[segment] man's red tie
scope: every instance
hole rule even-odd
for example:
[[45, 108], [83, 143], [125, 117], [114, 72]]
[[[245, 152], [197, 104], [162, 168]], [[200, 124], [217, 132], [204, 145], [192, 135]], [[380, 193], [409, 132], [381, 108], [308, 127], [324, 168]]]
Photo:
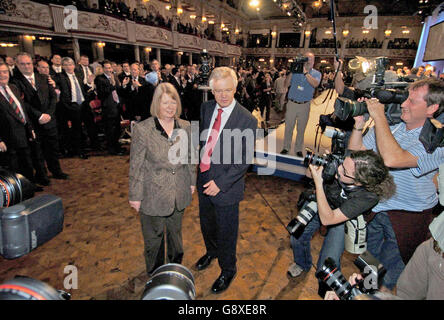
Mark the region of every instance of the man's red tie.
[[17, 116], [23, 124], [25, 121], [19, 107], [15, 102], [12, 96], [9, 95], [6, 89], [6, 87], [3, 87], [6, 95], [6, 97], [9, 103], [13, 109]]
[[215, 120], [205, 147], [205, 151], [200, 163], [200, 171], [203, 172], [209, 170], [211, 162], [211, 156], [214, 148], [217, 142], [221, 124], [221, 115], [224, 109], [220, 108], [218, 110], [218, 114]]

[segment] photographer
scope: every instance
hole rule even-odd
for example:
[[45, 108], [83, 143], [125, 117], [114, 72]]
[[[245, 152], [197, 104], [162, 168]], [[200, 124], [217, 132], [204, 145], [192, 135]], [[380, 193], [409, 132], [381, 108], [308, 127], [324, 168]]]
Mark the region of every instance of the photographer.
[[428, 227], [433, 217], [432, 211], [438, 201], [436, 188], [433, 182], [433, 178], [440, 163], [444, 162], [444, 148], [438, 148], [431, 154], [427, 153], [419, 138], [423, 126], [427, 118], [439, 115], [444, 109], [444, 84], [438, 80], [430, 78], [411, 83], [408, 88], [409, 94], [408, 98], [401, 106], [402, 110], [401, 123], [390, 127], [387, 121], [383, 105], [376, 99], [366, 99], [368, 111], [375, 125], [363, 138], [362, 132], [365, 122], [362, 115], [355, 117], [355, 125], [349, 143], [349, 150], [362, 150], [371, 149], [379, 153], [393, 176], [397, 191], [393, 197], [388, 200], [381, 202], [374, 208], [372, 213], [374, 217], [367, 226], [368, 237], [367, 242], [368, 251], [383, 263], [387, 270], [383, 283], [386, 288], [392, 290], [402, 271], [418, 245], [427, 239]]
[[307, 52], [304, 56], [309, 59], [303, 64], [302, 73], [295, 73], [296, 70], [292, 69], [286, 79], [285, 86], [287, 89], [289, 86], [288, 99], [285, 118], [285, 126], [284, 145], [281, 154], [288, 154], [291, 149], [292, 138], [295, 124], [297, 119], [297, 134], [294, 153], [301, 158], [303, 156], [302, 152], [304, 141], [304, 135], [310, 112], [310, 104], [314, 94], [315, 89], [319, 86], [321, 79], [321, 73], [313, 68], [315, 57], [313, 53]]
[[[328, 226], [328, 232], [324, 240], [317, 264], [318, 269], [327, 257], [331, 257], [340, 264], [340, 259], [344, 250], [344, 222], [370, 212], [380, 199], [387, 198], [394, 194], [393, 180], [381, 157], [372, 151], [353, 151], [345, 158], [343, 162], [337, 169], [336, 178], [330, 183], [324, 183], [323, 172], [323, 166], [317, 167], [311, 165], [309, 166], [316, 188], [316, 199], [318, 207], [318, 212], [308, 224], [300, 237], [291, 236], [291, 243], [294, 255], [294, 262], [287, 272], [293, 277], [297, 277], [304, 271], [308, 271], [311, 267], [310, 241], [315, 231], [319, 229], [321, 224]], [[321, 282], [319, 293], [323, 298], [325, 286]]]

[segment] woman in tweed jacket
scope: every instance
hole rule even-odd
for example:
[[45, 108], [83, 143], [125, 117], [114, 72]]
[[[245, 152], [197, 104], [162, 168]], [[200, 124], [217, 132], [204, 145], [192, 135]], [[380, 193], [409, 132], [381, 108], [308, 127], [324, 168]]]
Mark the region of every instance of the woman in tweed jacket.
[[[182, 235], [181, 231], [183, 214], [186, 207], [190, 204], [195, 187], [196, 179], [196, 165], [192, 163], [191, 153], [195, 152], [191, 145], [191, 128], [190, 123], [179, 118], [181, 111], [181, 105], [180, 98], [175, 88], [169, 83], [161, 83], [155, 90], [151, 106], [151, 117], [135, 125], [133, 130], [130, 157], [129, 186], [129, 205], [139, 212], [140, 216], [145, 249], [144, 251], [147, 273], [151, 274], [155, 269], [168, 261], [172, 263], [181, 263], [183, 256]], [[164, 256], [164, 251], [165, 234], [167, 245], [167, 257]]]

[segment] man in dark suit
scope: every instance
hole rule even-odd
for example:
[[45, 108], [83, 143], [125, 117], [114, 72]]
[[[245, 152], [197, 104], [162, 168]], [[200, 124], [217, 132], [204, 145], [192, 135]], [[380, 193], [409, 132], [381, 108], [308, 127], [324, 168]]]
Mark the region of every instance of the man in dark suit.
[[[131, 81], [123, 87], [124, 91], [124, 95], [126, 99], [126, 104], [127, 110], [131, 120], [142, 121], [146, 119], [150, 116], [150, 108], [153, 96], [154, 90], [155, 89], [153, 85], [147, 82], [144, 78], [139, 76], [139, 72], [140, 72], [138, 63], [133, 63], [130, 67], [131, 72], [129, 77]], [[121, 81], [125, 81], [124, 77]]]
[[75, 69], [75, 72], [77, 76], [81, 78], [85, 87], [85, 90], [88, 91], [93, 87], [94, 75], [92, 68], [89, 65], [89, 57], [86, 55], [81, 55], [80, 58], [79, 62]]
[[[57, 126], [55, 118], [55, 113], [57, 96], [53, 86], [49, 84], [48, 76], [42, 75], [34, 72], [31, 54], [22, 52], [16, 55], [16, 68], [12, 81], [19, 89], [23, 94], [24, 101], [30, 106], [30, 117], [37, 134], [37, 140], [42, 147], [43, 155], [49, 170], [55, 179], [67, 179], [68, 177], [61, 169], [58, 157], [59, 150], [58, 143]], [[45, 175], [39, 178], [47, 179], [45, 168]], [[38, 166], [44, 166], [43, 163]], [[44, 181], [46, 184], [50, 181]]]
[[82, 113], [84, 108], [88, 107], [86, 102], [87, 94], [83, 85], [82, 79], [77, 76], [74, 71], [75, 69], [75, 63], [71, 58], [67, 57], [62, 59], [63, 72], [59, 74], [59, 79], [58, 84], [60, 88], [60, 111], [63, 115], [64, 121], [71, 121], [71, 130], [63, 134], [68, 138], [68, 146], [69, 151], [72, 156], [78, 156], [83, 159], [87, 159], [88, 157], [81, 148], [82, 126]]
[[20, 97], [20, 92], [15, 85], [9, 83], [9, 70], [8, 65], [4, 63], [0, 63], [0, 154], [2, 159], [1, 163], [8, 166], [9, 170], [20, 173], [31, 181], [35, 181], [30, 147], [29, 142], [35, 138], [31, 123], [27, 113], [28, 106]]
[[62, 73], [63, 70], [61, 62], [62, 60], [61, 56], [57, 54], [54, 54], [51, 58], [51, 63], [50, 74], [52, 78], [52, 79], [56, 81], [59, 74]]
[[235, 71], [227, 67], [220, 67], [213, 70], [209, 84], [216, 99], [202, 104], [201, 109], [200, 140], [201, 158], [197, 183], [199, 200], [199, 212], [201, 228], [207, 252], [196, 262], [196, 269], [202, 270], [208, 267], [214, 258], [218, 258], [221, 274], [212, 286], [212, 292], [219, 293], [227, 289], [237, 272], [236, 263], [236, 249], [239, 220], [239, 202], [243, 199], [244, 185], [244, 176], [253, 159], [255, 136], [258, 121], [243, 107], [234, 99], [237, 83]]
[[[104, 61], [103, 65], [104, 73], [95, 78], [95, 85], [98, 97], [101, 102], [104, 125], [108, 151], [112, 155], [123, 155], [125, 154], [124, 150], [120, 147], [119, 141], [120, 133], [120, 104], [119, 91], [122, 95], [122, 88], [114, 72], [110, 61]], [[129, 78], [125, 78], [122, 84], [124, 87], [128, 84], [130, 80]]]

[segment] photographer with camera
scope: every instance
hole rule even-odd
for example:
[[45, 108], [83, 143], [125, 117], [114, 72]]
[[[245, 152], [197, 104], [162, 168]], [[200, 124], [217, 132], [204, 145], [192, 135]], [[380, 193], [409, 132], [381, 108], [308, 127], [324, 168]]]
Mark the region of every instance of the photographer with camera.
[[349, 150], [373, 150], [379, 153], [393, 176], [397, 191], [393, 197], [380, 203], [374, 208], [372, 213], [373, 219], [368, 223], [367, 228], [368, 237], [367, 244], [368, 251], [383, 263], [387, 270], [383, 283], [384, 287], [392, 290], [405, 266], [418, 245], [427, 239], [428, 226], [433, 218], [433, 209], [438, 202], [437, 192], [433, 180], [439, 165], [444, 161], [444, 148], [436, 148], [433, 153], [427, 153], [425, 146], [419, 140], [423, 126], [428, 118], [437, 117], [444, 109], [444, 84], [438, 80], [430, 78], [411, 83], [408, 89], [408, 98], [402, 104], [401, 123], [389, 127], [383, 105], [375, 98], [365, 99], [369, 114], [374, 122], [374, 127], [363, 137], [363, 129], [365, 122], [363, 116], [356, 116], [354, 128], [349, 143]]
[[321, 79], [321, 73], [313, 68], [315, 57], [313, 53], [307, 52], [304, 58], [297, 58], [290, 68], [290, 72], [286, 79], [285, 86], [287, 88], [289, 87], [287, 107], [285, 117], [285, 126], [284, 145], [281, 154], [288, 154], [291, 149], [292, 140], [294, 128], [297, 120], [297, 134], [294, 151], [297, 156], [302, 157], [302, 153], [304, 140], [304, 135], [310, 112], [310, 104], [314, 94], [315, 89], [319, 86]]
[[[344, 250], [344, 222], [370, 212], [380, 199], [387, 198], [394, 194], [393, 180], [381, 157], [369, 149], [368, 151], [352, 151], [336, 169], [335, 180], [327, 182], [323, 173], [325, 166], [315, 166], [310, 163], [309, 168], [315, 184], [316, 198], [318, 211], [308, 223], [299, 238], [294, 235], [290, 236], [294, 257], [294, 262], [288, 270], [289, 276], [296, 277], [304, 271], [308, 271], [312, 264], [310, 250], [310, 242], [314, 233], [320, 228], [321, 224], [328, 226], [328, 232], [324, 240], [317, 264], [318, 270], [327, 257], [331, 257], [340, 264], [340, 259]], [[322, 281], [319, 286], [319, 293], [322, 298], [327, 288]]]

